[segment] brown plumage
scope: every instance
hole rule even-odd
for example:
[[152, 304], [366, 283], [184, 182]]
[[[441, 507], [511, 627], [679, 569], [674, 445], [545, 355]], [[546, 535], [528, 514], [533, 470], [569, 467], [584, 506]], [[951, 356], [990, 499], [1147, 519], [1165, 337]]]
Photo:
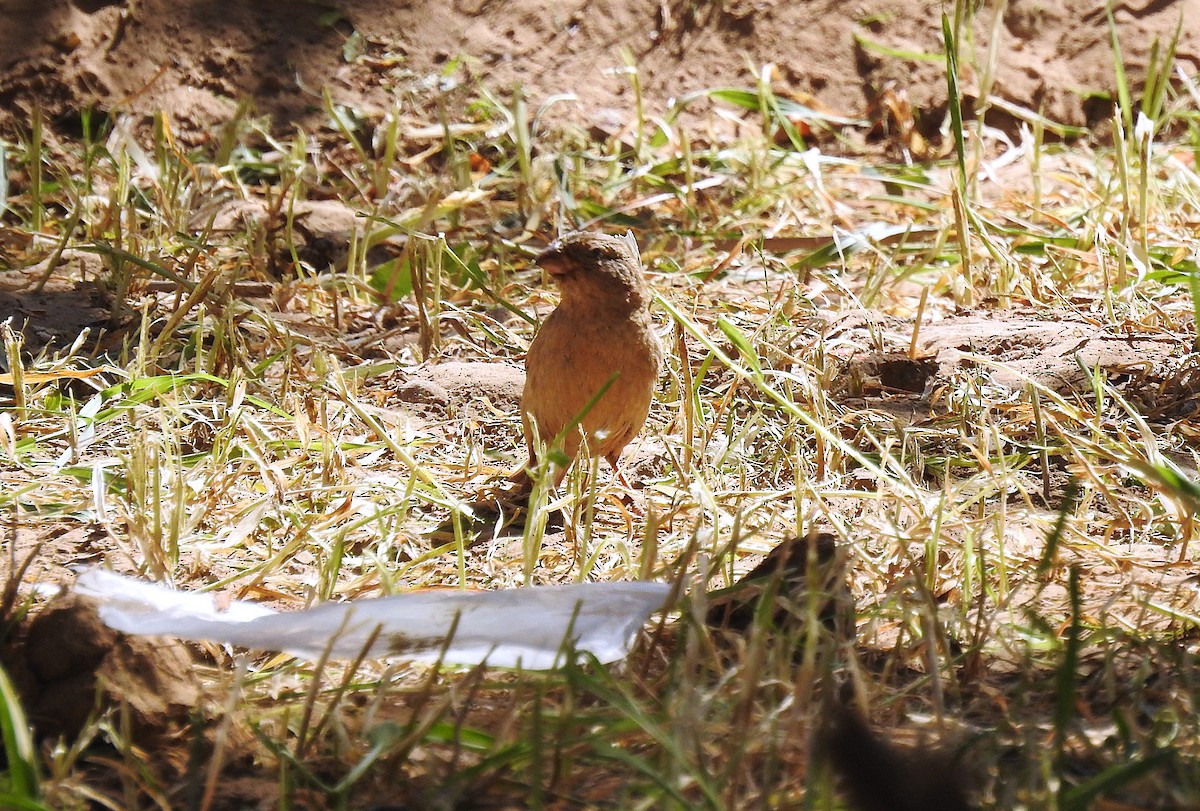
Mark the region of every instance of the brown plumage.
[[862, 811], [973, 811], [974, 806], [967, 797], [968, 770], [962, 757], [949, 748], [922, 746], [905, 747], [892, 742], [883, 734], [872, 729], [857, 711], [843, 703], [835, 702], [827, 709], [822, 729], [817, 737], [819, 749], [839, 776], [850, 801], [850, 807]]
[[730, 588], [710, 593], [706, 623], [712, 627], [743, 633], [754, 623], [762, 599], [773, 598], [774, 602], [770, 613], [772, 624], [782, 628], [806, 621], [810, 596], [817, 600], [816, 615], [822, 624], [839, 635], [853, 634], [853, 607], [846, 579], [845, 557], [839, 556], [835, 536], [827, 532], [814, 532], [807, 535], [786, 539], [777, 546], [755, 567]]
[[[536, 437], [548, 445], [586, 410], [588, 404], [611, 379], [613, 384], [583, 417], [581, 425], [563, 436], [562, 450], [570, 460], [577, 456], [584, 435], [589, 453], [604, 457], [620, 475], [617, 465], [620, 453], [644, 426], [662, 361], [662, 348], [653, 330], [649, 310], [651, 294], [644, 280], [637, 245], [631, 233], [623, 237], [592, 233], [573, 233], [549, 245], [536, 262], [555, 279], [561, 291], [561, 303], [542, 324], [529, 349], [526, 360], [526, 377], [521, 407], [531, 466], [536, 465]], [[560, 482], [567, 468], [555, 465], [554, 482]]]

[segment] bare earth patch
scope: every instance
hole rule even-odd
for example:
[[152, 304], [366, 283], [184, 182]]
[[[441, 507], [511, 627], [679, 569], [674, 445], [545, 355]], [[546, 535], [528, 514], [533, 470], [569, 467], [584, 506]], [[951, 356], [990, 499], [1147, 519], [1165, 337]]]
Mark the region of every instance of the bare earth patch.
[[[629, 49], [651, 110], [663, 112], [669, 99], [716, 86], [754, 87], [753, 69], [772, 62], [780, 91], [839, 116], [882, 120], [894, 96], [910, 102], [926, 135], [936, 130], [945, 114], [946, 87], [940, 53], [942, 3], [874, 0], [853, 7], [817, 0], [705, 4], [529, 0], [513, 3], [463, 1], [436, 7], [374, 0], [349, 0], [335, 5], [179, 0], [6, 0], [0, 7], [0, 130], [27, 132], [35, 103], [52, 119], [73, 129], [86, 106], [145, 114], [163, 109], [190, 140], [213, 139], [247, 97], [281, 129], [325, 122], [321, 89], [327, 86], [334, 102], [370, 115], [390, 109], [393, 90], [432, 77], [461, 55], [469, 76], [502, 93], [518, 85], [537, 102], [567, 92], [579, 99], [565, 116], [604, 129], [627, 119], [634, 100], [619, 49]], [[982, 13], [974, 33], [981, 44], [997, 34], [999, 61], [991, 92], [1001, 100], [1071, 126], [1088, 126], [1111, 116], [1111, 103], [1092, 96], [1115, 91], [1107, 20], [1102, 6], [1081, 0], [1040, 3], [1013, 0], [1000, 20]], [[1114, 12], [1132, 78], [1140, 83], [1154, 38], [1168, 42], [1186, 6], [1168, 3], [1120, 3]], [[1184, 12], [1179, 57], [1191, 74], [1200, 70], [1200, 16]], [[1007, 127], [1015, 120], [1012, 113], [993, 108], [996, 122]], [[962, 82], [967, 96], [980, 92], [970, 74]]]
[[[839, 316], [829, 327], [829, 338], [846, 342], [846, 348], [838, 351], [850, 364], [845, 374], [865, 378], [869, 389], [928, 393], [972, 369], [991, 386], [1017, 393], [1034, 383], [1059, 393], [1083, 395], [1091, 390], [1090, 376], [1098, 369], [1110, 380], [1137, 381], [1166, 376], [1187, 336], [1147, 330], [1131, 324], [1123, 331], [1066, 311], [1031, 317], [1001, 310], [951, 315], [918, 327], [911, 322], [873, 317], [870, 313], [850, 313]], [[915, 353], [908, 353], [916, 336]]]
[[[961, 165], [950, 138], [940, 2], [721, 2], [257, 2], [249, 0], [0, 0], [0, 204], [0, 520], [4, 658], [42, 735], [95, 734], [78, 764], [54, 767], [54, 799], [135, 798], [139, 807], [234, 807], [438, 807], [795, 807], [836, 803], [811, 751], [831, 701], [847, 698], [906, 746], [950, 741], [987, 808], [1063, 807], [1192, 808], [1200, 794], [1196, 670], [1200, 355], [1196, 351], [1196, 114], [1189, 77], [1200, 70], [1200, 14], [1188, 3], [1117, 3], [1112, 12], [1137, 106], [1149, 64], [1181, 24], [1175, 77], [1157, 130], [1110, 140], [1117, 86], [1107, 14], [1085, 0], [985, 4], [960, 42], [963, 104], [985, 101], [988, 127], [966, 124]], [[90, 564], [286, 609], [411, 590], [655, 578], [688, 592], [623, 665], [540, 675], [368, 661], [358, 670], [212, 645], [186, 647], [112, 634], [85, 605], [49, 594]], [[551, 237], [578, 225], [637, 236], [667, 357], [646, 427], [621, 460], [629, 489], [604, 465], [577, 465], [547, 503], [511, 509], [480, 497], [526, 461], [519, 416], [526, 348], [557, 295], [530, 260]], [[745, 623], [744, 633], [717, 640], [703, 624], [705, 600], [806, 531], [827, 532], [857, 612], [856, 634], [821, 636], [812, 623]], [[767, 98], [819, 110], [794, 114], [793, 126], [838, 117], [794, 144], [766, 108]], [[1087, 131], [1076, 143], [1042, 143], [1020, 127], [1038, 117]], [[735, 87], [748, 105], [698, 92]]]

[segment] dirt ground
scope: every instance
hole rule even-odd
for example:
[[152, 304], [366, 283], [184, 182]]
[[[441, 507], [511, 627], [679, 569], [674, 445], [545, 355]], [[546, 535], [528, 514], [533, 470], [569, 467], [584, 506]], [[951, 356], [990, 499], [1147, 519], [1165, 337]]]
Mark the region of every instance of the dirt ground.
[[[552, 115], [607, 132], [630, 120], [636, 93], [624, 60], [635, 63], [648, 112], [660, 116], [673, 100], [712, 87], [754, 88], [757, 72], [770, 63], [775, 91], [832, 115], [884, 122], [888, 105], [907, 100], [921, 129], [934, 133], [946, 116], [945, 68], [940, 57], [942, 3], [865, 0], [850, 6], [825, 0], [730, 0], [720, 3], [613, 0], [453, 0], [449, 4], [375, 0], [0, 0], [0, 141], [26, 137], [36, 108], [44, 112], [50, 135], [77, 136], [85, 108], [145, 117], [165, 110], [180, 141], [199, 146], [216, 139], [245, 103], [281, 132], [327, 125], [324, 95], [369, 119], [413, 104], [414, 88], [475, 82], [505, 99], [519, 85], [535, 107], [568, 93], [574, 100], [553, 104]], [[1029, 314], [966, 310], [924, 323], [870, 312], [838, 312], [817, 331], [839, 347], [830, 358], [838, 404], [884, 426], [928, 421], [956, 384], [991, 359], [988, 396], [999, 411], [1033, 379], [1051, 392], [1087, 396], [1090, 370], [1098, 368], [1150, 420], [1169, 421], [1194, 416], [1200, 382], [1194, 356], [1180, 359], [1188, 335], [1097, 324], [1075, 312]], [[996, 38], [996, 74], [989, 93], [1011, 107], [992, 106], [993, 124], [1013, 130], [1012, 105], [1075, 127], [1097, 127], [1111, 115], [1114, 72], [1109, 23], [1102, 4], [1080, 0], [1010, 0], [999, 17], [990, 6], [979, 13], [963, 64], [985, 64], [989, 42]], [[17, 681], [33, 699], [38, 721], [73, 728], [86, 716], [96, 681], [75, 681], [78, 670], [99, 671], [116, 699], [163, 695], [162, 704], [134, 704], [144, 717], [173, 719], [197, 701], [186, 655], [118, 646], [86, 615], [69, 606], [32, 631]], [[518, 403], [524, 374], [517, 365], [463, 359], [402, 370], [363, 385], [368, 401], [415, 431], [442, 431], [452, 442], [477, 435], [519, 445]], [[83, 329], [110, 330], [113, 310], [96, 280], [104, 271], [100, 255], [71, 248], [57, 274], [47, 262], [5, 272], [0, 280], [0, 321], [10, 313], [25, 321], [26, 350], [68, 346]], [[1094, 579], [1087, 606], [1138, 621], [1143, 596], [1174, 606], [1192, 601], [1196, 569], [1173, 549], [1141, 543], [1087, 564]], [[1177, 61], [1186, 74], [1200, 73], [1200, 0], [1116, 2], [1114, 15], [1130, 80], [1139, 87], [1155, 41], [1168, 41], [1181, 24]], [[94, 564], [111, 541], [94, 527], [49, 523], [3, 527], [0, 537], [21, 561], [35, 550], [27, 581], [61, 585], [72, 578], [62, 563]], [[271, 316], [320, 345], [366, 361], [416, 342], [416, 333], [352, 312], [338, 331], [281, 307]], [[297, 203], [303, 250], [345, 245], [357, 224], [353, 207], [335, 199]], [[262, 213], [260, 203], [239, 201], [211, 223], [215, 233], [234, 232]], [[626, 471], [665, 465], [661, 444], [646, 436], [630, 450]], [[1055, 468], [1042, 484], [1039, 508], [1056, 509], [1067, 472]], [[1043, 537], [1038, 527], [1016, 528], [1012, 547], [1034, 561]], [[59, 650], [54, 641], [68, 635], [98, 640], [84, 651]], [[40, 702], [51, 691], [68, 697], [57, 716]], [[963, 86], [968, 97], [981, 93], [980, 78], [967, 69]], [[741, 113], [709, 118], [714, 138]], [[10, 239], [25, 238], [0, 227], [0, 268]], [[123, 332], [113, 328], [103, 339], [119, 344]], [[1125, 596], [1135, 579], [1141, 592]]]
[[[754, 87], [755, 72], [773, 63], [776, 89], [839, 116], [876, 118], [879, 99], [889, 91], [908, 99], [924, 129], [937, 129], [945, 112], [944, 66], [939, 57], [942, 3], [865, 0], [850, 7], [828, 0], [733, 0], [725, 3], [613, 0], [457, 0], [448, 4], [356, 0], [260, 3], [255, 0], [0, 0], [0, 132], [27, 131], [35, 104], [66, 131], [79, 127], [79, 112], [87, 107], [144, 114], [165, 109], [184, 139], [210, 138], [245, 99], [283, 131], [324, 119], [321, 89], [327, 87], [334, 101], [367, 115], [385, 112], [415, 83], [437, 82], [462, 60], [458, 78], [476, 79], [500, 94], [518, 84], [535, 103], [563, 93], [575, 94], [577, 103], [554, 106], [558, 114], [604, 127], [616, 107], [625, 121], [634, 103], [631, 80], [623, 69], [622, 48], [635, 63], [649, 112], [662, 112], [670, 99], [710, 87]], [[977, 14], [969, 63], [984, 64], [992, 32], [999, 38], [993, 96], [1068, 125], [1087, 126], [1110, 117], [1114, 70], [1109, 25], [1102, 4], [1083, 0], [1011, 0], [999, 20], [990, 7]], [[1114, 14], [1130, 79], [1140, 84], [1154, 40], [1168, 41], [1182, 19], [1178, 58], [1189, 74], [1200, 70], [1200, 0], [1116, 2]], [[979, 93], [979, 78], [968, 71], [963, 81], [966, 96]], [[1007, 113], [993, 108], [996, 123], [1012, 124]]]

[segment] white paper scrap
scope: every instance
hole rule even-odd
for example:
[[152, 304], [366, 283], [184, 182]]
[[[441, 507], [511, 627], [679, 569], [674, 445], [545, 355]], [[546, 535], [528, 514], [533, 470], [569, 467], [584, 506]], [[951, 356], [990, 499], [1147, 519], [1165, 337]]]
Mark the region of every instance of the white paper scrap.
[[636, 633], [652, 613], [662, 607], [672, 587], [666, 584], [642, 581], [530, 587], [490, 591], [424, 590], [400, 595], [341, 603], [326, 603], [305, 611], [279, 612], [254, 603], [235, 601], [220, 605], [211, 594], [182, 592], [94, 567], [79, 574], [74, 591], [97, 601], [100, 618], [110, 627], [128, 634], [172, 636], [189, 640], [231, 644], [264, 651], [280, 651], [315, 660], [327, 650], [334, 659], [352, 659], [360, 655], [375, 629], [380, 630], [367, 655], [373, 657], [393, 657], [432, 662], [444, 651], [443, 662], [472, 666], [486, 660], [492, 666], [544, 670], [562, 666], [564, 646], [589, 652], [603, 663], [624, 658]]

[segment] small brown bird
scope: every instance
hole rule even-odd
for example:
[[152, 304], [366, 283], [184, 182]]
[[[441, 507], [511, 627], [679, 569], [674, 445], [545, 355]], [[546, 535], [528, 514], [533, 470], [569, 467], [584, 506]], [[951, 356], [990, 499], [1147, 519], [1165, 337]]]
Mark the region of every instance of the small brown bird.
[[[528, 350], [521, 408], [531, 468], [537, 463], [537, 441], [550, 445], [563, 432], [561, 449], [570, 460], [576, 458], [585, 437], [588, 453], [604, 457], [628, 487], [617, 466], [620, 453], [644, 426], [664, 355], [652, 327], [649, 311], [651, 293], [643, 277], [638, 246], [631, 232], [622, 237], [591, 233], [573, 233], [551, 244], [536, 260], [556, 280], [561, 290], [561, 303], [542, 324]], [[568, 467], [554, 465], [554, 483], [560, 483]], [[608, 385], [602, 396], [588, 409], [589, 403]], [[579, 426], [565, 430], [583, 416]]]
[[818, 750], [828, 761], [840, 778], [852, 808], [862, 811], [972, 811], [975, 807], [968, 799], [969, 762], [962, 753], [943, 746], [901, 746], [871, 728], [859, 712], [847, 704], [835, 701], [825, 712], [822, 727], [817, 736]]
[[706, 623], [712, 627], [743, 633], [754, 623], [761, 600], [772, 597], [774, 602], [770, 616], [773, 624], [781, 628], [806, 621], [809, 597], [816, 600], [816, 617], [826, 627], [840, 636], [853, 635], [853, 605], [846, 579], [846, 560], [839, 554], [835, 536], [830, 533], [813, 531], [808, 535], [786, 539], [777, 546], [752, 570], [731, 587], [710, 593]]

